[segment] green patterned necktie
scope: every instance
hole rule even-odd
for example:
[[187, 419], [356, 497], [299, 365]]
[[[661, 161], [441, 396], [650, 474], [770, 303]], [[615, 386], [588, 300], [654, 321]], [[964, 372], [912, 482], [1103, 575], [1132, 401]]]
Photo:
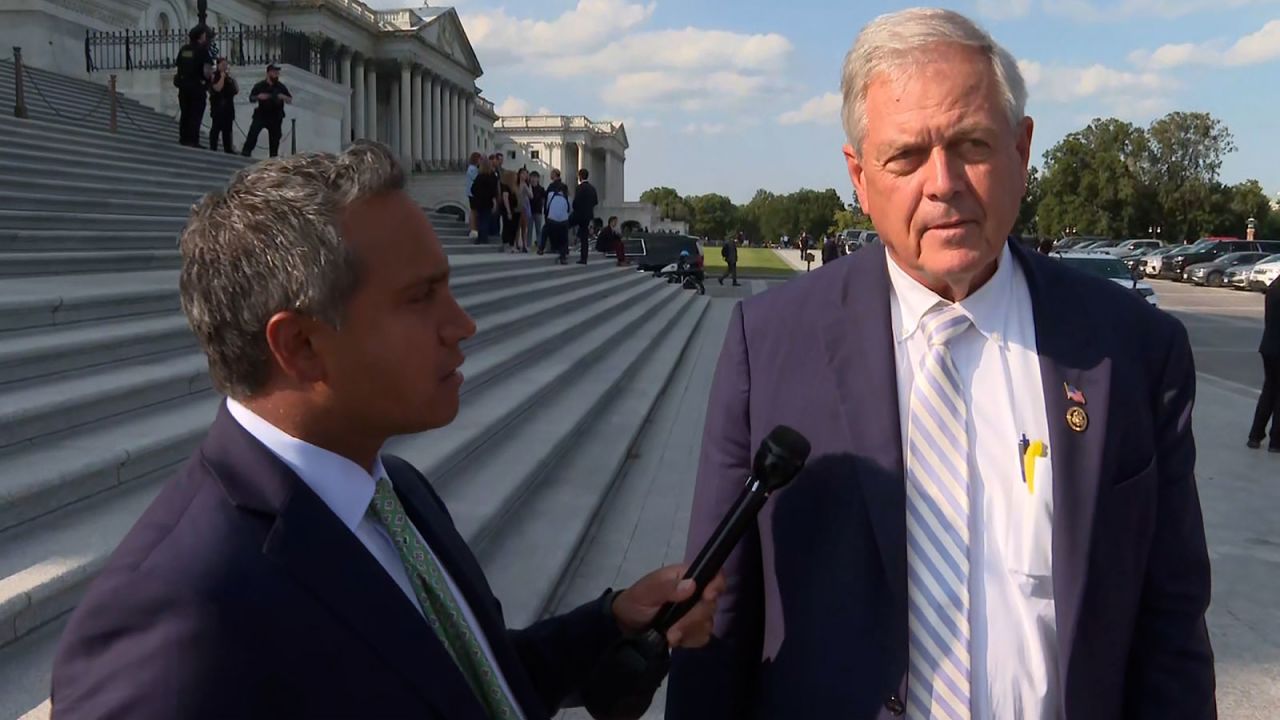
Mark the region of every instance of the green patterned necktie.
[[520, 717], [513, 700], [507, 696], [490, 661], [483, 651], [473, 629], [467, 623], [438, 563], [413, 529], [389, 480], [380, 477], [369, 510], [385, 527], [397, 549], [419, 603], [430, 626], [445, 647], [493, 720], [513, 719]]

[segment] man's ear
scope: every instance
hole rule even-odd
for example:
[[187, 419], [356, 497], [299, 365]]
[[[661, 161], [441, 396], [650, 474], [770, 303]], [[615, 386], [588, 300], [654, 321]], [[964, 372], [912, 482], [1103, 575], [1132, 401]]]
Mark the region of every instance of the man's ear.
[[872, 214], [872, 210], [865, 185], [864, 167], [858, 155], [851, 145], [847, 144], [842, 147], [849, 173], [850, 179], [858, 198], [861, 209], [869, 218]]
[[272, 316], [266, 324], [265, 335], [273, 363], [284, 375], [301, 384], [310, 384], [323, 381], [327, 374], [323, 359], [315, 347], [314, 336], [320, 328], [319, 321], [293, 311], [281, 311]]

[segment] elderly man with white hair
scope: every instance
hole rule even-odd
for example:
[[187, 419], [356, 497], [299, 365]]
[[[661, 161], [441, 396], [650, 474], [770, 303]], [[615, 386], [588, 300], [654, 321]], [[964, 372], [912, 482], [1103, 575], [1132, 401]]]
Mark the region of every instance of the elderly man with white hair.
[[1190, 424], [1196, 378], [1186, 331], [1181, 324], [1110, 281], [1089, 277], [1007, 241], [1025, 188], [1033, 129], [1015, 59], [972, 21], [952, 11], [916, 8], [877, 18], [862, 30], [844, 64], [844, 151], [853, 185], [883, 242], [736, 306], [711, 391], [688, 546], [699, 548], [739, 493], [758, 442], [778, 423], [806, 434], [814, 448], [804, 472], [772, 500], [725, 567], [728, 584], [708, 647], [676, 652], [668, 697], [668, 719], [996, 718], [1018, 720], [1215, 717], [1214, 670], [1205, 616], [1210, 597], [1209, 561], [1194, 473], [1195, 447]]

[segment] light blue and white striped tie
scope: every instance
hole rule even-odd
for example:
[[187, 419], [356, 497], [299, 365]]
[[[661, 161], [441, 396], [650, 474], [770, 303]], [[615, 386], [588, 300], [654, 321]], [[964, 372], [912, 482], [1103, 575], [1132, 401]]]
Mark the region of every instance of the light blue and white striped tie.
[[914, 379], [910, 400], [907, 464], [907, 526], [910, 663], [908, 679], [908, 717], [912, 720], [931, 718], [954, 720], [970, 717], [970, 637], [968, 580], [969, 574], [969, 506], [967, 414], [963, 390], [947, 344], [972, 325], [970, 319], [955, 305], [938, 305], [926, 314], [920, 325], [928, 344], [928, 356]]

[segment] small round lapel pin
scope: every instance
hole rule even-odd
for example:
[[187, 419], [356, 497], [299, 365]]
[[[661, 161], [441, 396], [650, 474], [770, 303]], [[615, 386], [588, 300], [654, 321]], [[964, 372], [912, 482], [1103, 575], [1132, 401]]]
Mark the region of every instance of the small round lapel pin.
[[1069, 427], [1074, 431], [1079, 433], [1085, 431], [1088, 426], [1088, 416], [1084, 409], [1080, 407], [1070, 407], [1066, 414], [1066, 420]]

